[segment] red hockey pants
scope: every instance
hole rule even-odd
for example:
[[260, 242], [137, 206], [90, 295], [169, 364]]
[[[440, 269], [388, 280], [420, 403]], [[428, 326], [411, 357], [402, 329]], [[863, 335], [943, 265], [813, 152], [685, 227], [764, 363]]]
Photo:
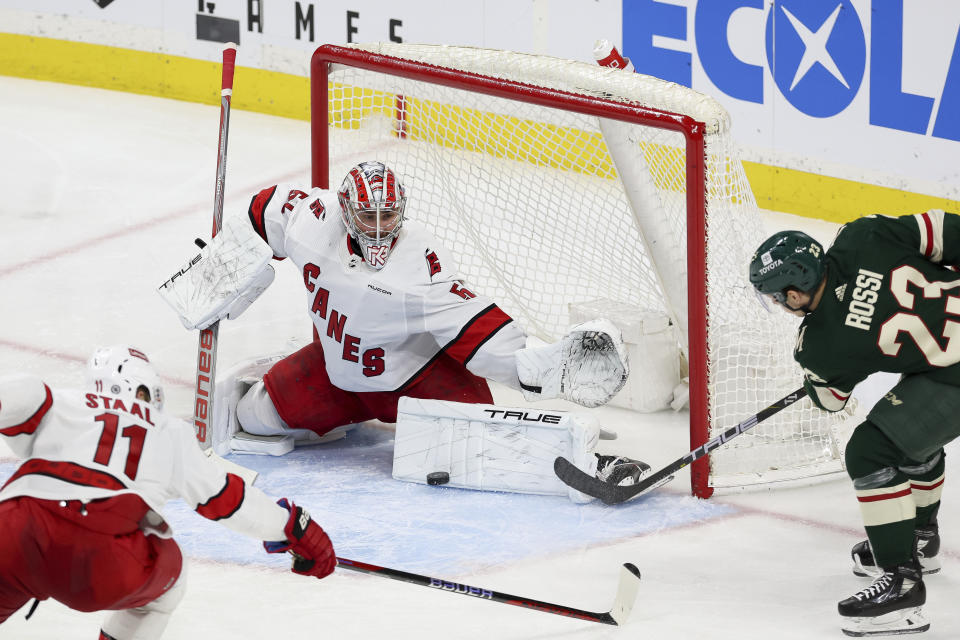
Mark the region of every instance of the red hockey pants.
[[137, 527], [133, 514], [145, 512], [134, 503], [145, 506], [140, 498], [129, 494], [90, 502], [84, 507], [77, 501], [62, 502], [28, 497], [19, 497], [0, 502], [0, 624], [32, 598], [54, 598], [70, 608], [84, 612], [134, 608], [155, 600], [176, 582], [182, 567], [182, 558], [179, 547], [173, 540], [145, 534]]

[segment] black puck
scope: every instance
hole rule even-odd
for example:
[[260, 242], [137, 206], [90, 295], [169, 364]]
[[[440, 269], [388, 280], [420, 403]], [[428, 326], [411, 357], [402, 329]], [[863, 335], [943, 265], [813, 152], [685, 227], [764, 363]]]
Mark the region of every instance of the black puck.
[[440, 485], [448, 483], [450, 479], [449, 473], [445, 471], [438, 471], [429, 473], [426, 477], [428, 485]]

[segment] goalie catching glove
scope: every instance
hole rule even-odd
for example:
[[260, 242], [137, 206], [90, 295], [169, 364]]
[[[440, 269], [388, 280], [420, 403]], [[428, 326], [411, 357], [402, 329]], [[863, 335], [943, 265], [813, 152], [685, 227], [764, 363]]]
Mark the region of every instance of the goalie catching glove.
[[278, 500], [278, 504], [289, 511], [290, 516], [284, 530], [287, 540], [283, 541], [270, 541], [262, 543], [267, 553], [278, 553], [289, 552], [293, 556], [292, 569], [294, 573], [324, 578], [332, 573], [337, 565], [337, 561], [331, 541], [322, 528], [314, 522], [306, 511], [290, 502], [285, 498]]
[[600, 406], [609, 401], [625, 385], [629, 372], [627, 352], [618, 328], [609, 320], [599, 319], [575, 325], [559, 342], [539, 347], [529, 347], [516, 352], [516, 362], [518, 375], [524, 397], [528, 401], [561, 398], [589, 408]]
[[235, 319], [267, 289], [274, 279], [274, 270], [270, 263], [272, 252], [268, 245], [258, 236], [247, 221], [240, 216], [227, 221], [219, 233], [191, 260], [159, 287], [159, 294], [177, 313], [186, 329], [204, 329], [221, 319]]

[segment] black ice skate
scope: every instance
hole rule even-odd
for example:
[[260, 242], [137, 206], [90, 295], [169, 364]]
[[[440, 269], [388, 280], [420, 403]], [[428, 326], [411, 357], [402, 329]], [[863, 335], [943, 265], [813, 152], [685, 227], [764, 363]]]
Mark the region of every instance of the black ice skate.
[[911, 562], [883, 569], [883, 573], [871, 585], [839, 603], [838, 608], [839, 614], [845, 618], [843, 632], [849, 636], [860, 637], [880, 635], [893, 635], [924, 632], [929, 629], [929, 624], [922, 615], [921, 608], [927, 598], [918, 562]]
[[594, 454], [597, 458], [597, 465], [596, 478], [615, 485], [634, 485], [652, 468], [648, 464], [622, 456]]
[[[923, 574], [927, 575], [939, 572], [941, 568], [941, 562], [937, 557], [940, 547], [940, 538], [937, 524], [915, 529], [914, 545], [916, 554], [919, 559]], [[854, 545], [851, 551], [851, 555], [854, 563], [853, 573], [858, 576], [875, 578], [880, 576], [882, 572], [877, 566], [868, 539]]]

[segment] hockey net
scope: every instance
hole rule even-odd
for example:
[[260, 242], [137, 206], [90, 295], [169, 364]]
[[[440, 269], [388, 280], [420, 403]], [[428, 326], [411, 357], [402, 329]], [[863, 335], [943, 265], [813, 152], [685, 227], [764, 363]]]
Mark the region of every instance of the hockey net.
[[[360, 160], [381, 159], [399, 173], [410, 194], [409, 216], [424, 222], [456, 257], [470, 284], [495, 300], [530, 333], [551, 342], [568, 330], [571, 303], [604, 300], [612, 307], [660, 311], [674, 319], [690, 368], [691, 449], [794, 390], [802, 377], [791, 357], [796, 325], [787, 314], [767, 314], [757, 302], [745, 275], [751, 252], [765, 238], [764, 226], [731, 138], [729, 117], [716, 101], [690, 89], [647, 76], [561, 59], [477, 48], [381, 43], [372, 45], [322, 46], [312, 61], [313, 185], [332, 188]], [[707, 497], [715, 489], [805, 479], [841, 470], [837, 420], [803, 402], [784, 410], [692, 466], [693, 493]]]

